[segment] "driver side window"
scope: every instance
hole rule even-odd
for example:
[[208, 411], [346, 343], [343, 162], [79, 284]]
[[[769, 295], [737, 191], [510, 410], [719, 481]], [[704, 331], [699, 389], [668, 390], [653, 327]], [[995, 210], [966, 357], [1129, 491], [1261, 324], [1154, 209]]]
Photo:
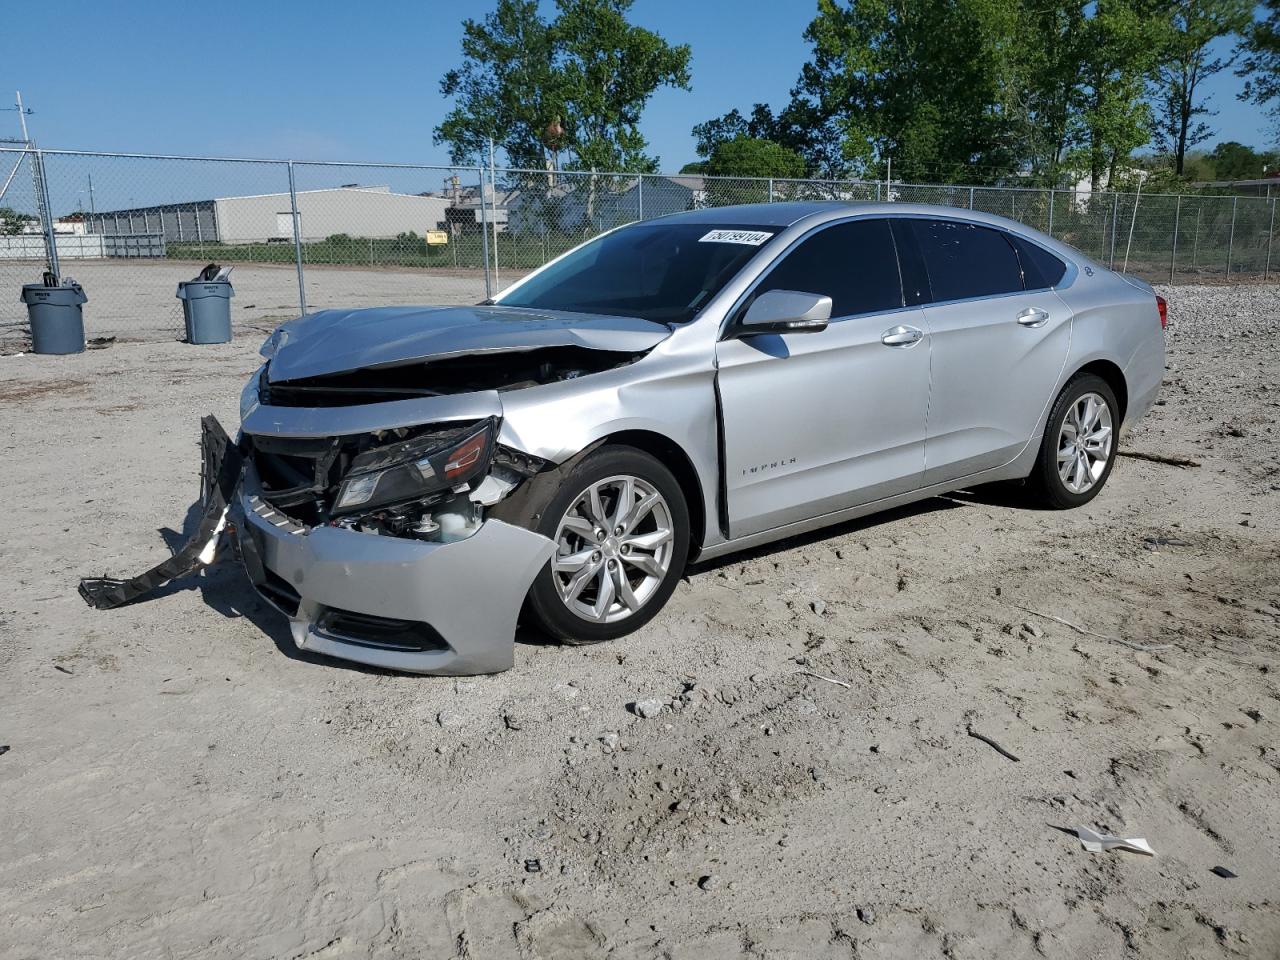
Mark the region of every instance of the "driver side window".
[[832, 300], [832, 319], [901, 308], [904, 304], [896, 252], [887, 219], [847, 221], [820, 229], [791, 250], [764, 278], [754, 291], [751, 299], [771, 290], [790, 290], [829, 296]]

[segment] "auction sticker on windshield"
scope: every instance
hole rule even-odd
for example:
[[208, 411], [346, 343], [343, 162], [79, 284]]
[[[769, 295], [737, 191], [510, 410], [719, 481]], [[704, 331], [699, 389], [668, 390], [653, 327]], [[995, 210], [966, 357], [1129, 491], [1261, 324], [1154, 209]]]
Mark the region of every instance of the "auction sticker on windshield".
[[757, 246], [774, 236], [768, 232], [740, 230], [717, 229], [709, 232], [700, 238], [699, 242], [710, 242], [731, 243]]

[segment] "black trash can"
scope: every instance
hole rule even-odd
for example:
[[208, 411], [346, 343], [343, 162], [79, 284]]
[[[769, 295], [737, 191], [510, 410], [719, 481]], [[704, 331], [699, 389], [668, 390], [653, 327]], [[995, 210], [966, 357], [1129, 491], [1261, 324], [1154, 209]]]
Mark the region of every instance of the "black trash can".
[[179, 282], [176, 295], [183, 303], [187, 342], [194, 344], [209, 344], [230, 342], [231, 336], [230, 299], [233, 295], [232, 284], [226, 280], [195, 280]]
[[25, 284], [22, 289], [21, 300], [27, 305], [32, 337], [32, 351], [38, 354], [70, 354], [85, 351], [85, 337], [82, 308], [87, 299], [80, 284], [69, 283], [61, 286], [48, 286], [41, 284]]

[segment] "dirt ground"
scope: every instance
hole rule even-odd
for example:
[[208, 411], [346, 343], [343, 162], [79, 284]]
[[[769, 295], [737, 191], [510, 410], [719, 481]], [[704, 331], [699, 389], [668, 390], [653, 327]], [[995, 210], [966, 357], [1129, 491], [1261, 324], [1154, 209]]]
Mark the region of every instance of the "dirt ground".
[[[1280, 664], [1279, 289], [1173, 288], [1166, 393], [1125, 448], [1197, 460], [1188, 469], [1125, 457], [1101, 497], [1074, 513], [1029, 510], [1007, 488], [946, 497], [692, 570], [664, 614], [638, 634], [605, 646], [571, 649], [523, 637], [510, 673], [460, 680], [389, 675], [304, 655], [231, 565], [170, 586], [159, 599], [107, 613], [89, 610], [74, 593], [81, 574], [138, 572], [175, 544], [197, 490], [197, 418], [208, 411], [233, 424], [240, 383], [256, 365], [257, 336], [216, 347], [132, 342], [75, 357], [0, 357], [0, 484], [7, 508], [0, 545], [0, 785], [0, 958], [506, 958], [897, 958], [1274, 957], [1280, 955]], [[1067, 830], [1078, 825], [1147, 839], [1158, 855], [1088, 854]], [[639, 719], [627, 705], [651, 697], [668, 704], [655, 719]], [[1060, 618], [1113, 640], [1079, 632], [1027, 610]], [[967, 732], [982, 733], [1019, 759], [1015, 762]]]

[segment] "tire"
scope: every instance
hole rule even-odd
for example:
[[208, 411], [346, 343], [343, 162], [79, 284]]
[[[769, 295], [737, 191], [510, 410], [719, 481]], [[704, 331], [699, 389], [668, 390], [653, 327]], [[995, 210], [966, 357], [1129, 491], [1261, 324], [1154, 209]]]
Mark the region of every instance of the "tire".
[[[526, 602], [526, 619], [552, 637], [569, 644], [589, 644], [615, 639], [637, 630], [655, 617], [670, 597], [684, 569], [690, 538], [688, 506], [677, 480], [661, 462], [646, 452], [627, 446], [603, 446], [587, 454], [565, 472], [559, 484], [521, 506], [522, 517], [512, 519], [556, 542], [556, 554], [535, 579]], [[632, 510], [621, 519], [628, 532], [617, 536], [618, 501], [629, 495]], [[601, 531], [600, 516], [610, 520], [611, 529]]]
[[[1066, 509], [1082, 506], [1098, 495], [1108, 479], [1115, 462], [1117, 431], [1120, 424], [1119, 409], [1113, 391], [1103, 379], [1093, 374], [1079, 374], [1067, 383], [1054, 404], [1047, 422], [1038, 457], [1028, 482], [1029, 493], [1038, 504], [1051, 509]], [[1077, 446], [1074, 438], [1080, 435], [1077, 424], [1085, 420], [1085, 441]]]

